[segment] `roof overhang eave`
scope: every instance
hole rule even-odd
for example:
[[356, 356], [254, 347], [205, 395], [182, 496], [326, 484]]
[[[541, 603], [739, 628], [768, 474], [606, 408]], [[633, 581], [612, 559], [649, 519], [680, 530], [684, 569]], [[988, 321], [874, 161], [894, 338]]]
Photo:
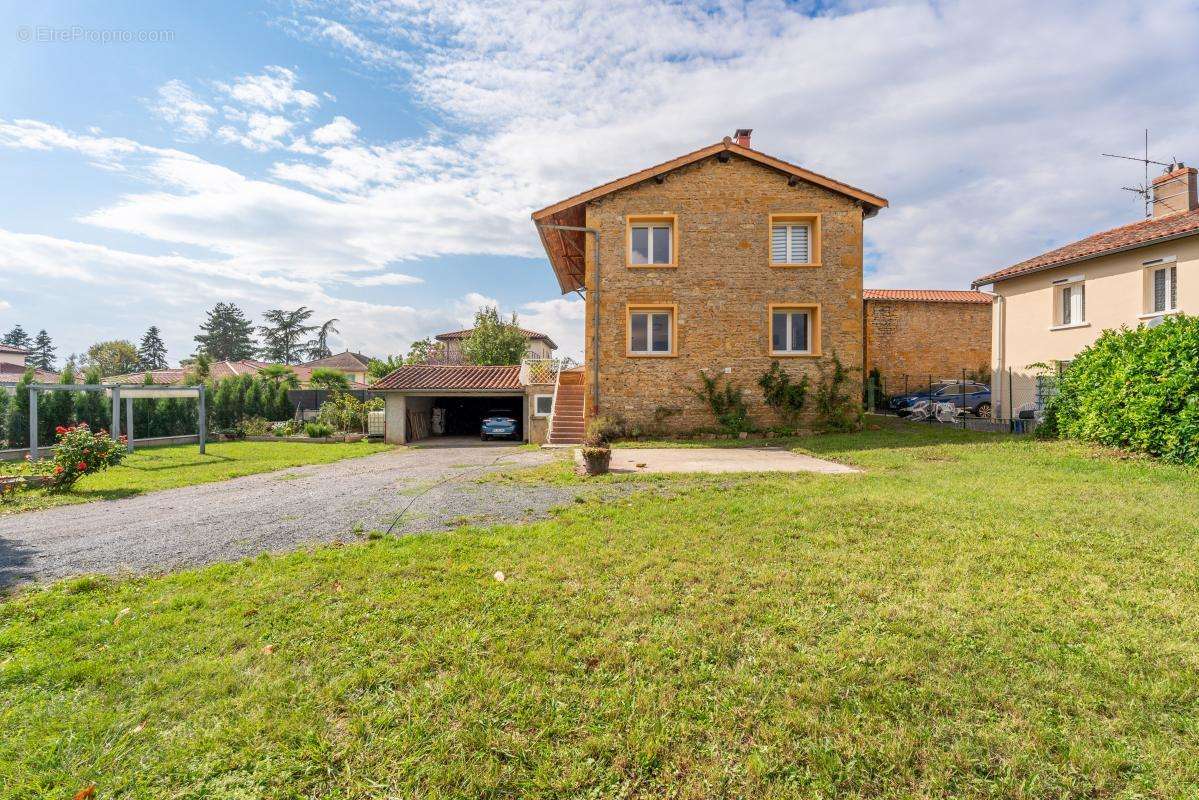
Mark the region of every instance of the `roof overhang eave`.
[[1096, 253], [1083, 255], [1041, 266], [1006, 276], [987, 275], [972, 282], [971, 288], [977, 290], [979, 286], [996, 284], [1000, 282], [1025, 276], [1102, 257], [1131, 251], [1192, 236], [1199, 235], [1199, 229], [1195, 229], [1164, 236], [1145, 241], [1104, 250]]

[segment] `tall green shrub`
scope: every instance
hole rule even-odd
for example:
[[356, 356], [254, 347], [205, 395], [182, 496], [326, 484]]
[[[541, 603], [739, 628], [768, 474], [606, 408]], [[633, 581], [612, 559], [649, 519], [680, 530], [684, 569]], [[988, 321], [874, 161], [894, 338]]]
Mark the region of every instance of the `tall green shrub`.
[[1078, 355], [1060, 377], [1058, 394], [1047, 405], [1045, 428], [1059, 436], [1136, 450], [1178, 463], [1199, 463], [1199, 316], [1175, 316], [1154, 328], [1108, 330]]

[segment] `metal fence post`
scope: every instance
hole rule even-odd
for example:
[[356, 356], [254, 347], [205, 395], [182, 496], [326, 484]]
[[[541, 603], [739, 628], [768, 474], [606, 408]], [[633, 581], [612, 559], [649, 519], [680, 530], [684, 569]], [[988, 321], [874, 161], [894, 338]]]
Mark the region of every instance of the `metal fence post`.
[[1013, 385], [1013, 369], [1009, 365], [1008, 370], [1008, 394], [1009, 416], [1009, 430], [1015, 433], [1015, 415]]
[[38, 446], [38, 398], [39, 394], [37, 389], [29, 388], [29, 395], [30, 404], [29, 417], [29, 430], [28, 435], [30, 455], [31, 460], [37, 461], [39, 457]]
[[965, 390], [966, 372], [965, 368], [962, 368], [960, 382], [959, 386], [960, 390], [961, 403], [958, 409], [958, 416], [960, 417], [964, 430], [966, 427], [966, 418], [967, 410], [965, 404]]

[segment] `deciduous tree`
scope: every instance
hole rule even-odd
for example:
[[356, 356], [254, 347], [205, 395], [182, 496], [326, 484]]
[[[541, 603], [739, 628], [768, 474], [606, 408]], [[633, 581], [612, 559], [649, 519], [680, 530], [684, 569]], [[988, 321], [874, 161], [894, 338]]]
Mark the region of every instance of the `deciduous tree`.
[[84, 367], [96, 366], [104, 377], [120, 375], [137, 370], [139, 362], [137, 348], [130, 342], [125, 339], [98, 342], [89, 347], [84, 360]]
[[520, 330], [515, 312], [509, 321], [505, 321], [494, 306], [484, 306], [476, 312], [474, 328], [470, 336], [462, 341], [461, 348], [466, 361], [471, 364], [482, 365], [518, 365], [529, 348], [525, 334]]

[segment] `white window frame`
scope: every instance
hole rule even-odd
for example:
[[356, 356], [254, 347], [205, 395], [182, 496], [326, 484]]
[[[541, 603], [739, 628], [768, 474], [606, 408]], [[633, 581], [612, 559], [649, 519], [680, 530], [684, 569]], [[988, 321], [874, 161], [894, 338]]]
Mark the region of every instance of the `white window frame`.
[[[666, 357], [675, 355], [675, 325], [676, 309], [672, 307], [656, 306], [629, 306], [627, 313], [627, 355], [638, 357]], [[667, 320], [667, 350], [653, 350], [653, 318], [657, 315], [665, 316]], [[638, 315], [645, 315], [645, 331], [646, 349], [642, 350], [634, 349], [634, 338], [633, 334], [634, 318]]]
[[[554, 396], [551, 394], [535, 394], [533, 397], [533, 412], [532, 416], [539, 418], [544, 418], [552, 416], [553, 410], [553, 402]], [[549, 410], [543, 413], [538, 410], [538, 403], [543, 399], [549, 400], [550, 405]]]
[[[634, 220], [629, 223], [629, 262], [631, 266], [642, 267], [666, 267], [674, 265], [676, 256], [674, 252], [674, 222], [670, 220]], [[654, 230], [661, 229], [667, 231], [667, 261], [655, 261]], [[647, 233], [647, 261], [636, 261], [637, 255], [633, 245], [633, 234], [640, 229], [645, 229]]]
[[[1080, 275], [1053, 281], [1053, 305], [1050, 330], [1060, 330], [1087, 327], [1091, 324], [1086, 317], [1086, 283], [1085, 276]], [[1071, 300], [1070, 312], [1068, 321], [1065, 304], [1066, 291], [1069, 291]]]
[[[777, 221], [772, 223], [770, 244], [771, 250], [771, 263], [778, 265], [804, 265], [812, 263], [813, 231], [813, 225], [806, 221]], [[803, 228], [806, 232], [806, 258], [802, 260], [796, 260], [792, 257], [794, 228]], [[774, 259], [774, 235], [777, 228], [786, 228], [786, 239], [785, 246], [786, 258], [782, 261]]]
[[[772, 355], [809, 355], [813, 353], [814, 322], [813, 317], [814, 309], [807, 307], [788, 308], [784, 307], [777, 307], [770, 310], [770, 322], [768, 334], [770, 338], [770, 351]], [[796, 314], [804, 314], [806, 318], [806, 332], [807, 348], [803, 350], [793, 349], [793, 330], [792, 317]], [[781, 350], [775, 349], [773, 336], [774, 316], [780, 314], [785, 315], [787, 319], [786, 326], [786, 348]]]
[[[1177, 263], [1171, 263], [1149, 268], [1151, 313], [1155, 315], [1171, 314], [1177, 311]], [[1158, 309], [1156, 305], [1156, 277], [1159, 272], [1164, 274], [1164, 285], [1163, 300], [1165, 307]]]

